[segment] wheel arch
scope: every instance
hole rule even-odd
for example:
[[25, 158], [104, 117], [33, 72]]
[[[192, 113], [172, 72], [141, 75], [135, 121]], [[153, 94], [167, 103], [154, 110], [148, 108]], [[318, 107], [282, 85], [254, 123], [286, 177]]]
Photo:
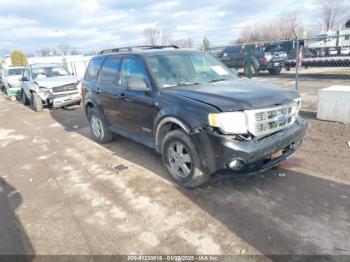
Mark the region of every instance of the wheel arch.
[[84, 108], [86, 116], [88, 116], [88, 111], [90, 108], [94, 108], [98, 109], [98, 108], [92, 100], [89, 100], [85, 102], [85, 104]]
[[172, 116], [168, 116], [161, 119], [157, 125], [156, 131], [155, 134], [155, 147], [158, 152], [160, 152], [161, 143], [165, 136], [167, 132], [176, 129], [181, 129], [188, 134], [190, 134], [191, 130], [189, 126], [183, 121], [176, 117]]

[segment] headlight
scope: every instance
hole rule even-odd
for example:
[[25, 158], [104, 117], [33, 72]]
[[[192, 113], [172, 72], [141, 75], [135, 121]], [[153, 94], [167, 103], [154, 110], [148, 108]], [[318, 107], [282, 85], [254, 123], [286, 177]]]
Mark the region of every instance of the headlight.
[[301, 107], [301, 100], [302, 99], [298, 98], [293, 100], [292, 109], [292, 113], [295, 113], [297, 115]]
[[225, 113], [209, 114], [208, 117], [209, 125], [213, 127], [217, 127], [218, 128], [225, 133], [236, 134], [247, 134], [248, 130], [247, 124], [247, 120], [244, 112], [223, 112]]
[[39, 89], [44, 93], [51, 91], [48, 89], [49, 88], [39, 86]]

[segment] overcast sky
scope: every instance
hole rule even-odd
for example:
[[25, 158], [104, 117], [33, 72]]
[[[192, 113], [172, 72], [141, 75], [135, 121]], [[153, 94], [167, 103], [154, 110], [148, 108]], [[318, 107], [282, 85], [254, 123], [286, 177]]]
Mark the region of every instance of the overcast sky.
[[294, 10], [300, 10], [303, 20], [311, 21], [315, 7], [312, 0], [208, 0], [195, 1], [191, 0], [169, 0], [165, 1], [143, 0], [53, 0], [49, 1], [31, 0], [0, 0], [0, 51], [18, 49], [22, 50], [28, 53], [33, 53], [40, 48], [57, 48], [61, 43], [76, 47], [81, 52], [108, 47], [141, 44], [145, 43], [144, 29], [159, 24], [164, 33], [175, 39], [191, 37], [195, 43], [199, 43], [201, 35], [201, 21], [204, 33], [212, 43], [225, 44], [238, 37], [243, 26], [250, 23], [270, 20], [286, 12]]

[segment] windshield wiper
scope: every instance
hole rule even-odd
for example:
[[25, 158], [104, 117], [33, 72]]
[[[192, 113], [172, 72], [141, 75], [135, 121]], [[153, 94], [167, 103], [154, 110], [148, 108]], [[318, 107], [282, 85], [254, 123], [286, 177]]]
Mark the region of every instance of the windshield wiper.
[[219, 82], [228, 80], [229, 79], [221, 78], [219, 79], [214, 79], [208, 82], [210, 83]]
[[194, 82], [194, 83], [182, 81], [179, 81], [176, 86], [184, 86], [193, 85], [197, 85], [201, 83]]
[[187, 82], [181, 81], [176, 84], [172, 85], [164, 85], [163, 88], [169, 88], [176, 87], [180, 87], [192, 85], [197, 85], [202, 84], [197, 82], [191, 83], [193, 82]]

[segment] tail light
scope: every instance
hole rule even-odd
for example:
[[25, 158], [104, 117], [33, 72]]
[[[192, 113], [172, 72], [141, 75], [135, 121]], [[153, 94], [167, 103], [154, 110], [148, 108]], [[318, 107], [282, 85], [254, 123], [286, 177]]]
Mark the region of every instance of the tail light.
[[269, 62], [271, 60], [272, 56], [270, 55], [265, 54], [263, 58], [263, 63], [265, 63], [265, 64]]

